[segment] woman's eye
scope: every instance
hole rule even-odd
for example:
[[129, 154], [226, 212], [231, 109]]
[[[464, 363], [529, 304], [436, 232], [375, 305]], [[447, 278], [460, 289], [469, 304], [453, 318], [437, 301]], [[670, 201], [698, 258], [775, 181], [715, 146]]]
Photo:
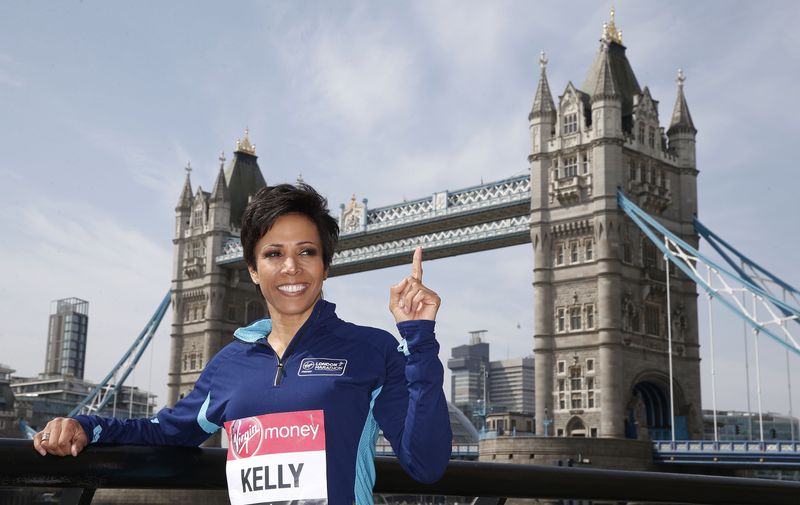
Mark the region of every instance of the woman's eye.
[[310, 256], [315, 256], [317, 253], [316, 249], [305, 249], [300, 252], [301, 255]]
[[282, 254], [278, 251], [268, 251], [264, 253], [264, 257], [267, 258], [273, 258], [278, 257]]

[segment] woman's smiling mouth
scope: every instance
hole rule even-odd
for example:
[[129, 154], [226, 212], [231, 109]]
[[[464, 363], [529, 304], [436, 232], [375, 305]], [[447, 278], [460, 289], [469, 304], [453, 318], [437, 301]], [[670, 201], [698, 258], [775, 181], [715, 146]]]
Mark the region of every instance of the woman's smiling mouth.
[[310, 284], [306, 283], [297, 283], [295, 284], [284, 284], [277, 287], [278, 290], [283, 294], [291, 296], [296, 296], [301, 294], [308, 288]]

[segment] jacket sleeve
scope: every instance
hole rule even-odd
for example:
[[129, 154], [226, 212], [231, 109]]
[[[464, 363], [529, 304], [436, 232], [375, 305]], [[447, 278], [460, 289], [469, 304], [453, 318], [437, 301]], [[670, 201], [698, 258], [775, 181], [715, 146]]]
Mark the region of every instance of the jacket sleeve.
[[376, 420], [394, 449], [401, 465], [410, 476], [419, 482], [432, 483], [441, 478], [448, 464], [452, 446], [452, 436], [447, 405], [443, 390], [443, 367], [438, 357], [439, 345], [434, 336], [434, 321], [418, 320], [399, 323], [398, 328], [403, 339], [396, 353], [393, 349], [387, 357], [387, 368], [385, 380], [381, 390], [375, 400], [373, 411]]
[[221, 428], [223, 404], [218, 399], [213, 398], [213, 376], [220, 360], [212, 359], [201, 374], [192, 391], [172, 408], [165, 408], [159, 411], [155, 417], [148, 419], [125, 419], [109, 418], [93, 415], [80, 415], [74, 417], [82, 426], [90, 443], [128, 444], [141, 445], [170, 445], [195, 446], [200, 444]]

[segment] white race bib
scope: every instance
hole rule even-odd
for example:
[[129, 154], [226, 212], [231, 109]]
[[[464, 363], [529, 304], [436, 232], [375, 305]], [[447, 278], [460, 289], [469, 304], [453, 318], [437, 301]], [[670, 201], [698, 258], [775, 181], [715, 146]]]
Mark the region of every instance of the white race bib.
[[227, 422], [225, 426], [229, 443], [226, 468], [228, 488], [231, 505], [273, 504], [281, 503], [327, 505], [327, 485], [324, 416], [322, 410], [315, 410], [261, 415]]

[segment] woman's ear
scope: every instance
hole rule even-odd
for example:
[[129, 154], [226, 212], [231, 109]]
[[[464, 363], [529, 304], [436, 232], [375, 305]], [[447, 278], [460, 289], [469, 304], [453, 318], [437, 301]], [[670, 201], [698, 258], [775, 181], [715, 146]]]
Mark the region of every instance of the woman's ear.
[[257, 285], [259, 284], [258, 274], [256, 270], [248, 266], [248, 271], [251, 277], [252, 282]]
[[327, 280], [328, 276], [328, 273], [329, 269], [325, 269], [323, 273], [323, 281]]

